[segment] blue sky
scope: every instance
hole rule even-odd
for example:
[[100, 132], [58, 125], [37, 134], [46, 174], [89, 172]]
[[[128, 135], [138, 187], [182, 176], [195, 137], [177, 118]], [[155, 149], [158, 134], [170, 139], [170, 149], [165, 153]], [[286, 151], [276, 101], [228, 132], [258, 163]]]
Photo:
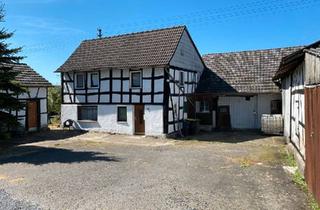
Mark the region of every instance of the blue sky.
[[187, 25], [190, 32], [201, 54], [217, 52], [221, 52], [280, 47], [308, 44], [320, 39], [320, 29], [319, 25], [320, 15], [320, 0], [219, 0], [158, 0], [71, 0], [4, 0], [6, 13], [6, 21], [2, 25], [8, 29], [15, 32], [15, 36], [9, 41], [14, 46], [24, 46], [22, 54], [27, 57], [22, 61], [27, 63], [54, 84], [59, 84], [59, 74], [53, 73], [72, 53], [82, 40], [96, 37], [96, 31], [98, 27], [102, 28], [104, 36], [133, 32], [177, 25]]

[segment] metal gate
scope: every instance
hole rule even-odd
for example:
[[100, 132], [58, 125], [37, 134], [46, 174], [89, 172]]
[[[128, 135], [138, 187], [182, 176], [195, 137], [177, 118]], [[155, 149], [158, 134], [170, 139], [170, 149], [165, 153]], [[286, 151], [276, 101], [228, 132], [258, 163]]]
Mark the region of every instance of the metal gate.
[[309, 88], [305, 88], [304, 92], [305, 94], [305, 127], [306, 160], [305, 176], [307, 184], [309, 189], [314, 195], [317, 201], [320, 202], [320, 87], [311, 87]]

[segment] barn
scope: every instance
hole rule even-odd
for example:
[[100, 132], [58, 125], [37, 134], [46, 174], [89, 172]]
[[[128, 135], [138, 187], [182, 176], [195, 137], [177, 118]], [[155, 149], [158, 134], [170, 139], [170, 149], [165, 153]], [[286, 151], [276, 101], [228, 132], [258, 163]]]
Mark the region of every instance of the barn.
[[224, 53], [216, 53], [204, 55], [203, 58], [207, 68], [202, 75], [195, 94], [196, 108], [196, 118], [200, 119], [201, 128], [209, 130], [216, 129], [259, 129], [261, 126], [261, 118], [262, 114], [281, 114], [281, 94], [279, 88], [273, 83], [272, 78], [279, 67], [282, 57], [301, 49], [301, 47], [288, 47], [286, 48], [281, 48]]
[[320, 167], [320, 135], [319, 131], [320, 127], [320, 57], [320, 40], [295, 52], [283, 58], [279, 69], [273, 78], [276, 83], [280, 85], [282, 92], [282, 101], [284, 124], [284, 135], [287, 139], [289, 147], [293, 152], [298, 163], [299, 168], [304, 174], [310, 190], [314, 194], [318, 201], [320, 201], [320, 179], [319, 175]]
[[26, 103], [26, 107], [19, 111], [9, 111], [9, 113], [17, 117], [24, 130], [29, 131], [37, 131], [44, 128], [47, 128], [48, 124], [47, 101], [48, 91], [48, 87], [53, 86], [48, 81], [26, 64], [21, 63], [19, 64], [14, 64], [13, 70], [20, 72], [16, 78], [16, 79], [22, 86], [26, 88], [27, 92], [16, 97], [20, 100]]
[[180, 26], [176, 27], [134, 33], [83, 41], [62, 66], [57, 70], [61, 75], [62, 98], [61, 115], [62, 124], [70, 119], [76, 129], [102, 131], [125, 134], [142, 134], [156, 136], [180, 132], [182, 128], [184, 119], [188, 117], [186, 112], [187, 96], [194, 93], [197, 84], [205, 65], [186, 27]]

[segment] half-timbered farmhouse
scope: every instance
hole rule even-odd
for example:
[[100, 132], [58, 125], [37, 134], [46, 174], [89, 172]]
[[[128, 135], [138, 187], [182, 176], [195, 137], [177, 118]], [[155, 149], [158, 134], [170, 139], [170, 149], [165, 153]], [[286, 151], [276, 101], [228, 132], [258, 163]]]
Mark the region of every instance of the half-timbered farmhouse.
[[320, 125], [320, 71], [320, 41], [318, 41], [295, 52], [283, 58], [279, 69], [273, 79], [282, 88], [282, 103], [284, 123], [284, 136], [287, 138], [289, 146], [294, 153], [299, 167], [301, 171], [305, 171], [305, 175], [309, 188], [314, 194], [318, 201], [320, 201], [320, 182], [319, 178], [320, 164], [320, 137], [319, 133]]
[[47, 102], [48, 88], [52, 85], [48, 81], [26, 64], [15, 64], [12, 70], [20, 72], [16, 79], [21, 85], [27, 89], [27, 92], [18, 96], [17, 96], [21, 101], [26, 102], [26, 107], [19, 111], [10, 111], [11, 114], [17, 117], [23, 128], [27, 131], [34, 131], [39, 130], [42, 128], [47, 128], [48, 124]]
[[290, 47], [288, 48], [282, 48], [224, 53], [217, 53], [204, 55], [203, 59], [208, 69], [206, 69], [202, 75], [196, 91], [196, 117], [199, 118], [203, 128], [210, 130], [215, 128], [222, 129], [259, 129], [261, 126], [261, 118], [262, 114], [281, 114], [281, 96], [279, 88], [273, 83], [272, 78], [279, 67], [282, 57], [287, 55], [301, 48], [299, 47]]
[[202, 59], [185, 26], [122, 35], [83, 41], [80, 45], [67, 60], [57, 71], [61, 73], [62, 100], [61, 115], [62, 124], [69, 119], [73, 121], [75, 128], [86, 130], [99, 130], [117, 133], [130, 134], [162, 135], [180, 131], [182, 127], [182, 123], [186, 116], [187, 95], [193, 93], [204, 67]]

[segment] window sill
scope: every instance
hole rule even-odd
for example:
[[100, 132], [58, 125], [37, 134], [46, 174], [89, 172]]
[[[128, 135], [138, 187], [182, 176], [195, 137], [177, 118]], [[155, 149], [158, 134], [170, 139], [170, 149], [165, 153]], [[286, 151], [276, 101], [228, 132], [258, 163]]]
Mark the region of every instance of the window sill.
[[97, 121], [91, 120], [77, 120], [77, 122], [88, 123], [97, 123]]
[[126, 121], [117, 121], [118, 124], [128, 124], [128, 122]]
[[99, 89], [99, 87], [88, 87], [88, 89]]
[[142, 89], [142, 87], [130, 87], [130, 89]]

